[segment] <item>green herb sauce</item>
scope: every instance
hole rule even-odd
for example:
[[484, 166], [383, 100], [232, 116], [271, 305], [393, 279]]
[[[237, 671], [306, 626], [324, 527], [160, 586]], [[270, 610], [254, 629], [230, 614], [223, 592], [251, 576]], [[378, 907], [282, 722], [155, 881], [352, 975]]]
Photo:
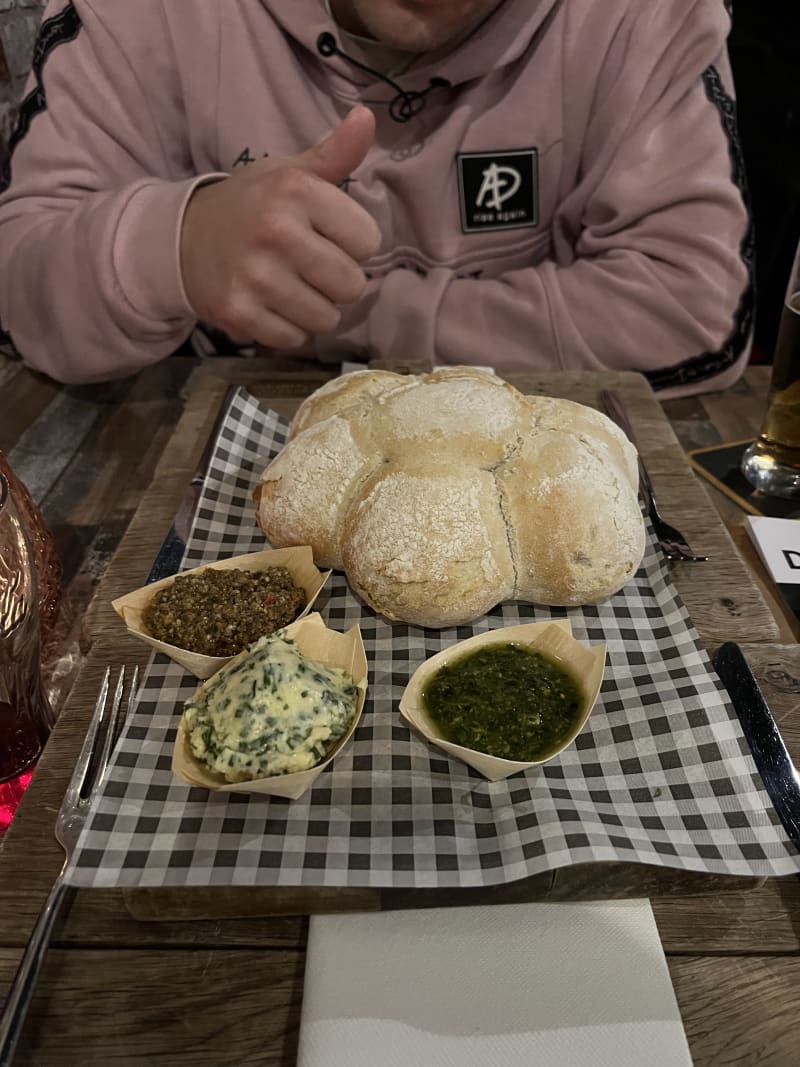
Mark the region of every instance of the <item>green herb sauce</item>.
[[537, 651], [512, 643], [487, 646], [448, 663], [435, 674], [424, 689], [423, 700], [430, 718], [444, 739], [456, 744], [502, 758], [517, 761], [535, 761], [545, 758], [560, 747], [576, 727], [583, 695], [576, 681], [555, 662]]

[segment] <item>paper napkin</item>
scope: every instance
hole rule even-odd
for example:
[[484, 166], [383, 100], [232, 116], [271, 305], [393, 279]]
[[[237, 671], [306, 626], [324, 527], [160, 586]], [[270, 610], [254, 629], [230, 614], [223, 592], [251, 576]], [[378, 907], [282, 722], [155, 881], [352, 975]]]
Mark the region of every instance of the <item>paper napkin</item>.
[[558, 1064], [573, 1067], [687, 1067], [691, 1058], [652, 911], [647, 900], [581, 904], [538, 903], [311, 917], [298, 1060], [299, 1067], [515, 1067]]

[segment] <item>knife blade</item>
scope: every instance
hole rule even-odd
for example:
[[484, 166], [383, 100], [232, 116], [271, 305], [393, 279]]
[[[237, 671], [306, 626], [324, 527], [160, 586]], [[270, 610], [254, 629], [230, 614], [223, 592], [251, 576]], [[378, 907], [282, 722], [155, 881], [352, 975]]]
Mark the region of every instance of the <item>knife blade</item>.
[[629, 439], [636, 449], [640, 483], [639, 492], [640, 499], [652, 516], [655, 500], [652, 484], [647, 470], [642, 459], [638, 441], [629, 418], [620, 400], [613, 391], [604, 389], [599, 392], [600, 403], [606, 415], [614, 421]]
[[184, 494], [172, 524], [156, 555], [144, 585], [152, 583], [177, 572], [184, 554], [189, 533], [199, 501], [200, 493], [211, 459], [217, 438], [239, 387], [234, 384], [228, 387], [198, 463], [195, 473]]
[[718, 674], [728, 692], [751, 750], [762, 781], [785, 830], [794, 845], [800, 850], [800, 777], [755, 677], [738, 644], [726, 641], [718, 650], [714, 662]]

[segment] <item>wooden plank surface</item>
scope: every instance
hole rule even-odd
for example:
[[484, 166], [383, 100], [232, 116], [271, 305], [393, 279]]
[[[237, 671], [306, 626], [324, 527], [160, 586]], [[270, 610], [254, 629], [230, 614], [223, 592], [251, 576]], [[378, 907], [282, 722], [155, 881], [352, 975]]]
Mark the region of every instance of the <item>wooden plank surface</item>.
[[32, 374], [17, 364], [7, 364], [2, 383], [3, 397], [3, 419], [0, 428], [0, 449], [8, 455], [21, 436], [37, 419], [55, 397], [59, 395], [58, 385], [42, 376]]
[[[45, 679], [53, 705], [59, 708], [78, 674], [89, 639], [85, 631], [86, 609], [151, 479], [157, 462], [184, 406], [180, 393], [194, 365], [191, 359], [175, 359], [158, 364], [142, 375], [102, 385], [64, 388], [41, 412], [12, 443], [8, 456], [11, 466], [28, 485], [53, 536], [63, 567], [63, 591], [58, 623], [43, 655]], [[3, 410], [18, 411], [19, 397], [3, 393]], [[66, 400], [70, 401], [86, 431], [78, 434]], [[38, 378], [14, 363], [23, 379], [38, 383]]]
[[[750, 367], [745, 377], [723, 393], [714, 393], [664, 402], [662, 407], [681, 446], [686, 451], [755, 437], [758, 433], [763, 415], [771, 370], [767, 365]], [[800, 622], [777, 592], [745, 528], [747, 513], [711, 483], [695, 475], [696, 479], [704, 488], [715, 509], [721, 518], [780, 629], [780, 641], [800, 641]]]
[[725, 958], [671, 958], [668, 963], [695, 1067], [794, 1067], [800, 1058], [797, 1031], [797, 1005], [800, 1001], [800, 958], [734, 957]]
[[[143, 923], [131, 918], [120, 891], [78, 891], [59, 925], [26, 1032], [20, 1063], [249, 1063], [294, 1064], [307, 922], [302, 916]], [[185, 383], [194, 361], [177, 359], [128, 383], [113, 401], [99, 387], [94, 397], [101, 413], [48, 493], [52, 515], [63, 517], [63, 530], [95, 531], [76, 555], [75, 583], [81, 583], [70, 631], [83, 642], [78, 664], [95, 634], [87, 669], [67, 703], [3, 849], [0, 874], [0, 989], [6, 986], [61, 858], [52, 836], [53, 821], [89, 716], [101, 663], [110, 658], [147, 659], [147, 650], [123, 634], [109, 632], [107, 599], [139, 584], [167, 529], [215, 416], [196, 397], [187, 401]], [[696, 1064], [796, 1063], [794, 1030], [800, 953], [800, 878], [771, 880], [754, 890], [661, 895], [652, 903]], [[709, 574], [675, 578], [688, 605], [695, 585], [699, 602], [691, 610], [709, 644], [730, 636], [749, 641], [745, 648], [796, 761], [800, 761], [800, 651], [783, 619], [771, 619], [768, 604], [751, 578], [731, 556], [714, 588], [701, 589]], [[701, 496], [686, 496], [701, 484], [694, 475], [683, 478], [684, 455], [669, 426], [652, 410], [660, 405], [645, 391], [637, 398], [630, 394], [635, 423], [645, 429], [644, 452], [665, 510], [693, 541], [708, 536], [727, 553], [729, 540], [705, 511], [710, 496], [735, 533], [741, 526], [724, 497], [703, 485]], [[666, 408], [683, 445], [714, 443], [760, 405], [751, 398], [765, 386], [750, 370], [728, 409], [724, 397], [668, 402]], [[253, 363], [215, 361], [195, 372], [195, 380], [221, 374], [277, 396], [275, 406], [289, 414], [300, 396], [325, 380], [325, 372], [283, 371], [266, 386]], [[13, 446], [37, 417], [44, 418], [55, 394], [20, 368], [0, 363], [1, 381], [14, 383], [21, 416], [6, 426], [6, 447]], [[196, 438], [170, 448], [146, 506], [130, 520], [181, 410]], [[81, 613], [126, 528], [139, 558], [115, 562], [84, 629]], [[564, 393], [579, 400], [595, 387], [582, 376], [562, 383]], [[511, 899], [525, 899], [524, 886], [514, 884]], [[402, 906], [387, 894], [376, 906]], [[545, 392], [550, 382], [538, 377], [531, 384]], [[96, 490], [81, 464], [93, 465]], [[246, 1019], [240, 1032], [231, 1024]]]
[[[688, 895], [681, 893], [653, 898], [653, 906], [664, 950], [669, 954], [788, 954], [800, 952], [800, 881], [796, 878], [770, 879], [757, 889]], [[296, 946], [305, 942], [306, 917], [302, 915], [238, 918], [138, 921], [129, 913], [123, 893], [118, 890], [77, 891], [55, 934], [55, 943], [63, 947], [92, 946], [111, 947], [115, 945], [175, 947], [263, 945], [273, 947]], [[4, 894], [3, 907], [18, 916], [17, 921], [3, 926], [0, 942], [8, 947], [21, 948], [35, 919], [35, 900], [22, 907]], [[493, 902], [523, 903], [530, 899], [516, 882], [491, 898]], [[469, 904], [485, 903], [490, 894], [474, 891]], [[359, 911], [374, 910], [374, 901], [369, 899]], [[389, 895], [381, 901], [381, 908], [392, 901]]]
[[[296, 1061], [305, 959], [303, 950], [201, 949], [165, 952], [129, 950], [53, 949], [48, 956], [21, 1042], [18, 1062], [44, 1067], [78, 1064], [84, 1067], [149, 1063], [217, 1067], [291, 1067]], [[800, 958], [735, 957], [672, 957], [668, 963], [695, 1067], [792, 1067], [797, 1061], [796, 1009], [800, 994]], [[0, 949], [0, 984], [9, 981], [15, 963], [14, 956]]]
[[[114, 949], [102, 951], [87, 949], [65, 951], [55, 948], [49, 952], [36, 990], [15, 1063], [40, 1067], [102, 1067], [149, 1064], [167, 1067], [269, 1067], [295, 1064], [305, 958], [304, 950], [275, 950], [255, 948], [236, 950], [207, 948], [173, 951]], [[0, 985], [7, 986], [17, 962], [14, 954], [0, 948]]]

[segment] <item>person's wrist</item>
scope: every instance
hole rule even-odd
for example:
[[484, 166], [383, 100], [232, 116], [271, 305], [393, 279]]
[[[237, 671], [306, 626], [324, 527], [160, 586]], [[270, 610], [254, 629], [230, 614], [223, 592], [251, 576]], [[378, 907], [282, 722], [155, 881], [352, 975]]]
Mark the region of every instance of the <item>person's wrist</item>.
[[187, 198], [179, 224], [178, 237], [178, 261], [180, 282], [187, 305], [200, 317], [202, 317], [201, 304], [194, 268], [199, 259], [198, 242], [201, 230], [199, 221], [202, 217], [204, 203], [212, 183], [204, 183], [195, 187]]
[[114, 237], [113, 260], [117, 283], [132, 310], [146, 320], [164, 322], [189, 322], [197, 317], [187, 297], [183, 282], [180, 261], [180, 241], [186, 207], [196, 188], [225, 176], [207, 175], [178, 182], [154, 181], [141, 184], [134, 192], [122, 213]]
[[204, 208], [209, 197], [213, 197], [213, 187], [229, 176], [222, 174], [211, 174], [198, 180], [186, 197], [178, 224], [177, 253], [179, 280], [184, 302], [196, 317], [202, 317], [200, 291], [196, 274], [197, 263], [203, 258], [199, 253], [200, 239], [203, 229]]

